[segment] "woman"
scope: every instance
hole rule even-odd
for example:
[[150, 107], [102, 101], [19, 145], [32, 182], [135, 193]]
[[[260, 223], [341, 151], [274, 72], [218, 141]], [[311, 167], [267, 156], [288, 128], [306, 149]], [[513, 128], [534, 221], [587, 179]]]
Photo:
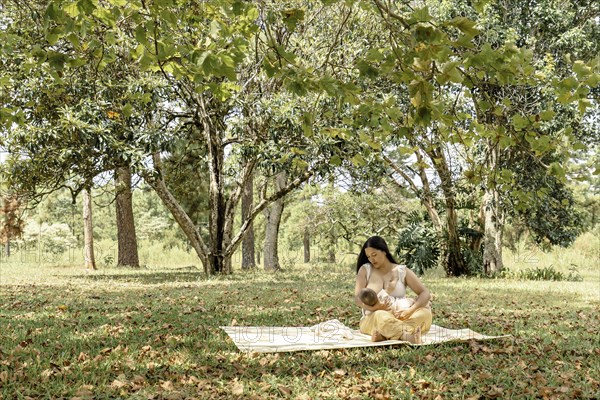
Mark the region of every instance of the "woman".
[[[380, 341], [389, 339], [398, 340], [404, 340], [414, 343], [421, 343], [421, 334], [427, 333], [432, 323], [432, 315], [429, 305], [431, 294], [414, 273], [403, 265], [398, 265], [391, 254], [384, 239], [378, 236], [373, 236], [365, 242], [358, 257], [355, 291], [355, 303], [363, 309], [363, 316], [360, 322], [360, 332], [370, 335], [373, 341]], [[391, 295], [397, 298], [405, 297], [407, 286], [417, 295], [415, 302], [408, 309], [399, 311], [394, 314], [383, 304], [379, 303], [374, 306], [368, 306], [361, 301], [359, 295], [362, 289], [369, 287], [378, 293], [383, 289], [389, 290]], [[390, 284], [394, 277], [400, 275], [396, 285], [392, 288]]]

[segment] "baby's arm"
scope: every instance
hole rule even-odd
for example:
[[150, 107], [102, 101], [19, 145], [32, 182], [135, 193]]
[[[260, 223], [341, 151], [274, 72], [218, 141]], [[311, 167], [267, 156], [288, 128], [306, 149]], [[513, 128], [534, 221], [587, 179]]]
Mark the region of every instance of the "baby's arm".
[[378, 293], [377, 297], [379, 303], [383, 304], [391, 311], [395, 311], [394, 302], [395, 304], [395, 298], [389, 294], [388, 293], [385, 289], [383, 289]]

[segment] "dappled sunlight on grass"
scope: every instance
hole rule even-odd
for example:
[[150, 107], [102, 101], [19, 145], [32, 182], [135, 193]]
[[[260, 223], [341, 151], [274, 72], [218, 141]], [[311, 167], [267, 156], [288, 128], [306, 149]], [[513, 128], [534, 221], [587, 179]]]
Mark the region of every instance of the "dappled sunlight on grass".
[[434, 323], [450, 328], [470, 328], [486, 334], [512, 334], [510, 338], [484, 342], [452, 343], [415, 348], [405, 346], [273, 354], [240, 353], [219, 326], [234, 324], [245, 326], [309, 326], [335, 317], [355, 329], [361, 314], [352, 301], [355, 271], [348, 266], [324, 265], [297, 265], [282, 272], [237, 271], [232, 275], [206, 277], [199, 269], [157, 268], [130, 269], [106, 268], [88, 273], [76, 267], [21, 266], [7, 269], [3, 264], [0, 298], [0, 324], [4, 327], [0, 350], [0, 394], [9, 399], [16, 393], [29, 397], [70, 398], [89, 392], [97, 398], [230, 398], [242, 393], [267, 398], [295, 398], [306, 394], [307, 398], [423, 398], [427, 399], [478, 396], [486, 398], [540, 397], [540, 393], [553, 393], [557, 398], [590, 397], [600, 389], [597, 338], [600, 321], [600, 299], [594, 290], [600, 283], [600, 279], [580, 282], [536, 282], [507, 279], [448, 279], [428, 273], [422, 280], [433, 293]]

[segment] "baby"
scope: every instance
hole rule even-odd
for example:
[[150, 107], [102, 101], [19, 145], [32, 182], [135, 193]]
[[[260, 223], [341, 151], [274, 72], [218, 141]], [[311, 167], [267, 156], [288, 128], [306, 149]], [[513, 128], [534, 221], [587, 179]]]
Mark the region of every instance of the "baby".
[[388, 294], [386, 290], [382, 289], [378, 294], [372, 289], [367, 287], [363, 289], [359, 292], [359, 299], [366, 305], [370, 306], [374, 306], [378, 304], [382, 304], [389, 308], [390, 311], [395, 312], [399, 311], [406, 310], [411, 307], [414, 303], [414, 299], [410, 298], [396, 298]]

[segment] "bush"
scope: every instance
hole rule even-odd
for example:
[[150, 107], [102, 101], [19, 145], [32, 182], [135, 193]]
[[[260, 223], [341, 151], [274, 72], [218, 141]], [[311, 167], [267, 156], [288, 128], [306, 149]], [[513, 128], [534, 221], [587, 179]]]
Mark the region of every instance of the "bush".
[[583, 279], [577, 271], [577, 268], [573, 263], [569, 269], [570, 273], [566, 274], [556, 270], [553, 265], [546, 267], [527, 268], [527, 269], [515, 272], [511, 272], [510, 270], [506, 269], [501, 273], [500, 277], [513, 278], [513, 279], [524, 280], [551, 281], [582, 281]]
[[473, 250], [467, 247], [462, 247], [461, 252], [466, 268], [468, 272], [468, 276], [482, 276], [486, 275], [483, 271], [483, 252], [480, 250]]
[[441, 252], [440, 247], [439, 239], [434, 229], [424, 222], [412, 221], [409, 225], [400, 232], [395, 253], [399, 257], [399, 261], [405, 264], [418, 275], [423, 274], [425, 270], [436, 267]]
[[34, 221], [30, 221], [25, 227], [24, 233], [20, 239], [15, 242], [25, 248], [35, 248], [41, 245], [41, 250], [45, 256], [55, 256], [63, 253], [71, 248], [75, 248], [77, 244], [77, 239], [73, 235], [68, 225], [64, 223], [57, 223], [51, 224], [43, 223], [41, 226]]

